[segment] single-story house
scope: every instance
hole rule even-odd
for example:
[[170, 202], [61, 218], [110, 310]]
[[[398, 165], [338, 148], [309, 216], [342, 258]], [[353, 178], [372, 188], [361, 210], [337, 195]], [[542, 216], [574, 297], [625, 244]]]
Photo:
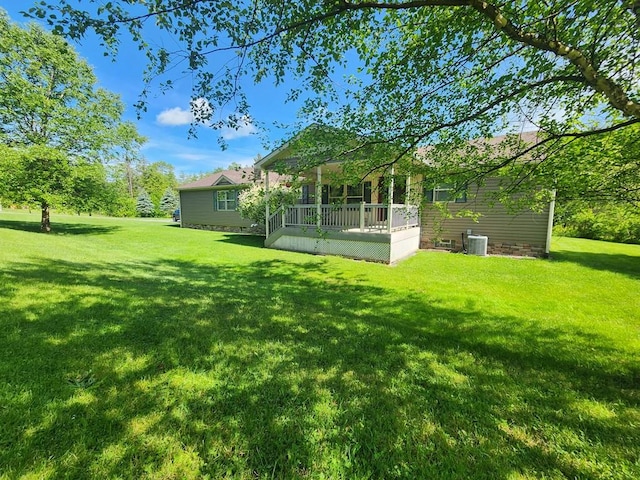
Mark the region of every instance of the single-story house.
[[[469, 247], [469, 239], [484, 241], [487, 253], [529, 256], [545, 256], [549, 253], [554, 206], [552, 201], [540, 211], [526, 210], [515, 214], [499, 203], [494, 203], [487, 194], [500, 188], [498, 178], [489, 178], [481, 185], [467, 185], [465, 195], [452, 195], [453, 185], [435, 185], [433, 189], [423, 190], [422, 179], [394, 174], [392, 169], [384, 175], [372, 173], [355, 185], [337, 185], [331, 180], [341, 167], [341, 162], [329, 160], [317, 166], [299, 172], [302, 183], [302, 193], [299, 203], [274, 212], [267, 211], [265, 247], [323, 254], [333, 254], [388, 263], [392, 263], [411, 255], [421, 248], [428, 249], [434, 248], [461, 251]], [[286, 144], [255, 163], [253, 172], [222, 172], [179, 187], [182, 213], [182, 226], [232, 231], [250, 231], [251, 222], [240, 217], [236, 211], [237, 191], [256, 181], [263, 182], [267, 190], [282, 177], [274, 171], [282, 162], [295, 163], [295, 154]], [[411, 204], [414, 189], [421, 189], [423, 205]], [[436, 205], [446, 203], [449, 215], [444, 219]], [[462, 210], [474, 211], [474, 217], [456, 216]], [[525, 134], [523, 141], [530, 142], [535, 134]], [[492, 139], [493, 144], [501, 139]]]
[[[250, 187], [253, 183], [262, 183], [260, 171], [253, 168], [224, 170], [202, 178], [194, 182], [178, 186], [180, 201], [180, 226], [187, 228], [236, 232], [253, 232], [252, 221], [241, 217], [238, 211], [238, 196], [241, 190]], [[278, 175], [276, 179], [281, 179]]]

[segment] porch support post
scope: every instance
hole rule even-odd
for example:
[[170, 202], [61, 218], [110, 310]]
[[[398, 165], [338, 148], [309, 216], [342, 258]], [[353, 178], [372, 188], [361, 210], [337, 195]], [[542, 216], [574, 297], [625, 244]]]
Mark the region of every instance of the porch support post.
[[269, 230], [269, 222], [270, 214], [269, 201], [270, 197], [269, 186], [269, 170], [265, 170], [265, 213], [266, 217], [265, 222], [265, 226], [266, 238], [268, 238], [270, 233]]
[[393, 193], [394, 189], [394, 166], [392, 165], [390, 169], [390, 178], [388, 190], [388, 197], [389, 201], [387, 218], [387, 230], [390, 234], [392, 230], [393, 203], [394, 203]]
[[406, 182], [405, 207], [405, 213], [404, 211], [405, 219], [405, 227], [407, 227], [408, 229], [410, 219], [409, 212], [409, 207], [411, 200], [411, 176], [407, 174]]
[[316, 224], [319, 231], [322, 226], [322, 182], [321, 166], [316, 166], [316, 181], [315, 190], [316, 212]]
[[364, 233], [365, 225], [365, 203], [363, 200], [360, 204], [359, 219], [359, 223], [360, 231]]
[[554, 216], [555, 206], [556, 190], [554, 189], [552, 193], [552, 199], [549, 205], [549, 215], [548, 220], [546, 241], [545, 250], [545, 254], [549, 256], [552, 237], [552, 233]]

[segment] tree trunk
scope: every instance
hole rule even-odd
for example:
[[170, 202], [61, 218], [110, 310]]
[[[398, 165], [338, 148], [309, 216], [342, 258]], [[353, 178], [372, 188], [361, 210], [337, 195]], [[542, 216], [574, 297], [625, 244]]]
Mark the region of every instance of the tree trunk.
[[50, 233], [51, 229], [50, 218], [50, 212], [48, 203], [44, 202], [41, 205], [41, 214], [42, 212], [41, 221], [41, 232], [46, 233]]

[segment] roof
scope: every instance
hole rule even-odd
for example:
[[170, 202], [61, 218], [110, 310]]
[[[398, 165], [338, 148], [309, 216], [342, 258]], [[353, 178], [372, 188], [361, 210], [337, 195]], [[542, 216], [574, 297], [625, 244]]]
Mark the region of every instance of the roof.
[[[317, 123], [313, 123], [305, 127], [290, 138], [277, 148], [256, 162], [255, 166], [263, 170], [269, 170], [277, 161], [284, 162], [290, 168], [294, 170], [297, 168], [300, 158], [294, 157], [284, 159], [280, 158], [281, 154], [289, 149], [297, 141], [307, 135], [313, 135], [315, 140], [318, 135], [326, 137], [328, 135], [335, 135], [339, 133], [345, 134], [345, 132], [337, 128]], [[336, 161], [327, 157], [323, 163], [332, 163]], [[329, 143], [325, 137], [324, 140], [328, 145]]]
[[[261, 178], [256, 178], [253, 167], [247, 167], [242, 169], [233, 169], [217, 172], [190, 183], [178, 186], [178, 190], [228, 188], [231, 186], [238, 186], [249, 185], [255, 183], [263, 183]], [[270, 178], [270, 183], [275, 183], [281, 181], [289, 181], [291, 177], [271, 173]]]
[[[542, 139], [539, 131], [531, 131], [484, 138], [479, 138], [468, 141], [467, 145], [474, 147], [480, 151], [490, 151], [494, 156], [499, 153], [511, 155], [515, 155], [520, 151], [524, 150], [539, 143]], [[416, 157], [421, 160], [430, 165], [432, 164], [429, 158], [429, 154], [435, 147], [429, 145], [416, 148]], [[493, 147], [500, 147], [498, 150]]]
[[217, 172], [190, 183], [182, 185], [178, 187], [179, 190], [194, 189], [199, 189], [218, 186], [240, 185], [253, 183], [254, 177], [254, 173], [253, 168], [245, 168], [243, 169], [233, 169]]
[[[505, 148], [507, 152], [511, 152], [516, 153], [517, 151], [539, 143], [542, 139], [539, 131], [528, 131], [530, 132], [513, 133], [487, 138], [479, 138], [468, 141], [468, 144], [474, 146], [479, 149], [486, 149], [498, 146]], [[265, 170], [272, 166], [279, 158], [281, 154], [287, 150], [297, 138], [306, 132], [314, 133], [318, 129], [322, 129], [329, 132], [336, 131], [336, 129], [316, 124], [312, 124], [299, 132], [279, 147], [255, 163], [256, 167]], [[415, 153], [417, 157], [428, 163], [428, 153], [434, 147], [428, 145], [417, 147]], [[286, 162], [289, 167], [294, 167], [298, 159], [292, 158]], [[517, 139], [517, 145], [513, 142]]]

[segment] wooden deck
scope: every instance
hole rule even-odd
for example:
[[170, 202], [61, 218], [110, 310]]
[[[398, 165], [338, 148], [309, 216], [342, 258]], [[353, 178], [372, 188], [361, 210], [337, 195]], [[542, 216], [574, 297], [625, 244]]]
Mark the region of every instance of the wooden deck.
[[339, 255], [347, 257], [387, 263], [393, 263], [418, 251], [420, 234], [418, 207], [398, 204], [394, 205], [366, 204], [362, 203], [338, 205], [295, 205], [279, 211], [270, 217], [268, 225], [268, 234], [264, 245], [270, 248], [311, 253]]

